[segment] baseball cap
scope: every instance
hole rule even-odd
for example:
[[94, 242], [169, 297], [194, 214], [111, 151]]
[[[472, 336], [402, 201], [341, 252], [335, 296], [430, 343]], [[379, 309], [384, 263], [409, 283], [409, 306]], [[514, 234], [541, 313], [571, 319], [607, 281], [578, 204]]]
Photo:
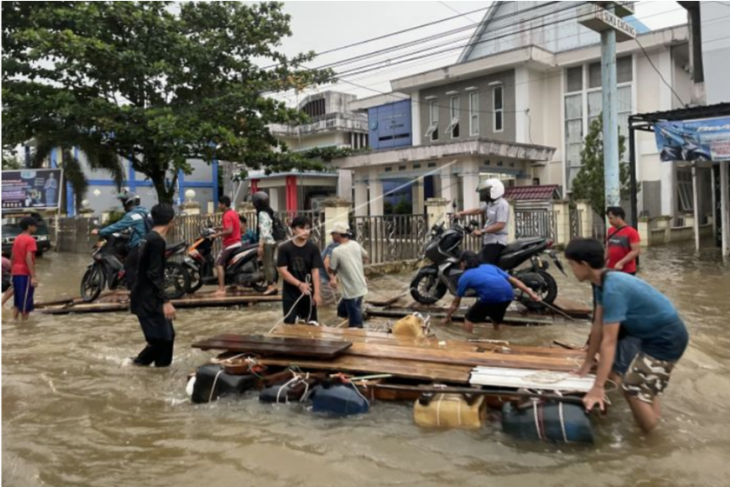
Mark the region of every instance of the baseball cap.
[[330, 233], [333, 234], [331, 233], [345, 234], [345, 235], [350, 233], [350, 230], [348, 224], [344, 222], [335, 222], [332, 229]]

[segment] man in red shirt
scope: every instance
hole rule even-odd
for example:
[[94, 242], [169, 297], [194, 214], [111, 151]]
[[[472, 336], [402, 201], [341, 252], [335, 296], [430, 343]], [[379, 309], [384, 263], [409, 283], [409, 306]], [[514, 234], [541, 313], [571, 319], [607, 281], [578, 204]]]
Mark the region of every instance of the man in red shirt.
[[212, 237], [223, 237], [222, 249], [216, 261], [216, 269], [219, 283], [219, 287], [215, 294], [223, 297], [226, 293], [225, 286], [225, 266], [227, 262], [236, 251], [242, 246], [241, 241], [241, 230], [239, 216], [235, 211], [230, 208], [231, 204], [231, 199], [227, 196], [221, 196], [219, 200], [219, 208], [223, 213], [221, 230]]
[[636, 260], [640, 252], [640, 237], [637, 231], [625, 223], [625, 211], [620, 207], [607, 207], [606, 214], [611, 227], [607, 232], [606, 245], [606, 267], [612, 269], [630, 274], [635, 276], [637, 268]]
[[36, 240], [32, 236], [37, 228], [37, 221], [32, 217], [26, 217], [20, 220], [19, 226], [23, 231], [15, 240], [12, 247], [11, 268], [12, 280], [14, 291], [14, 305], [13, 316], [15, 320], [21, 315], [23, 320], [27, 320], [30, 312], [34, 311], [34, 290], [38, 284], [35, 272], [35, 254], [37, 250]]

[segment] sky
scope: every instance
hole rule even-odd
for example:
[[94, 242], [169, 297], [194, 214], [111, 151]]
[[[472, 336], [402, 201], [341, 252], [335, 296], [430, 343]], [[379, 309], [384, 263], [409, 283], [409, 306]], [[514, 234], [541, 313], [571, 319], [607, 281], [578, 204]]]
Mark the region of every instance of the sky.
[[[386, 1], [286, 1], [283, 9], [291, 15], [291, 28], [293, 35], [282, 42], [282, 51], [289, 55], [310, 50], [321, 52], [431, 22], [437, 21], [479, 9], [482, 10], [435, 25], [374, 42], [320, 56], [314, 59], [307, 67], [317, 67], [396, 45], [417, 40], [449, 30], [463, 28], [464, 30], [442, 39], [431, 41], [439, 44], [451, 41], [451, 46], [458, 46], [467, 43], [476, 23], [480, 22], [491, 2], [479, 1]], [[413, 62], [349, 77], [350, 81], [367, 88], [342, 83], [335, 86], [325, 86], [298, 94], [300, 98], [314, 92], [330, 89], [356, 94], [360, 98], [391, 91], [389, 80], [452, 64], [457, 60], [461, 50], [457, 49], [442, 54]], [[686, 11], [674, 1], [639, 1], [635, 7], [636, 17], [653, 30], [679, 24], [686, 23]], [[340, 71], [419, 49], [428, 44], [420, 43], [415, 46], [373, 59], [363, 60], [355, 64], [334, 68]], [[283, 95], [289, 104], [296, 104], [297, 95], [291, 92]]]

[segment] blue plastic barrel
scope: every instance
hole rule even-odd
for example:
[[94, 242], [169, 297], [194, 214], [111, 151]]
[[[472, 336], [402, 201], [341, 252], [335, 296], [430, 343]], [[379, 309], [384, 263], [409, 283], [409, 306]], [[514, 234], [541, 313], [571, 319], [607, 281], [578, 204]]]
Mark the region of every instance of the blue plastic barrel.
[[593, 431], [589, 416], [581, 405], [563, 402], [547, 401], [540, 401], [517, 408], [510, 403], [506, 403], [503, 407], [502, 424], [504, 433], [519, 439], [530, 440], [542, 440], [559, 443], [594, 443]]

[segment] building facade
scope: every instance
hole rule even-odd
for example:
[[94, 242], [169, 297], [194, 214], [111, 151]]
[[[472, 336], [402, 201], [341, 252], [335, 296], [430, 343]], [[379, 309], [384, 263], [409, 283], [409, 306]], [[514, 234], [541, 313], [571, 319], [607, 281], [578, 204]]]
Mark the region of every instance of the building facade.
[[[315, 148], [331, 147], [361, 149], [368, 147], [369, 143], [368, 117], [360, 113], [354, 113], [348, 108], [348, 104], [356, 99], [355, 95], [330, 91], [307, 96], [300, 103], [298, 108], [309, 116], [311, 122], [300, 125], [289, 125], [273, 124], [269, 127], [273, 135], [286, 144], [291, 152], [304, 151]], [[289, 211], [319, 209], [324, 198], [335, 196], [352, 201], [352, 178], [351, 171], [343, 169], [325, 172], [293, 172], [266, 174], [264, 170], [251, 171], [246, 181], [249, 194], [261, 190], [269, 192], [272, 209]]]
[[[336, 166], [355, 170], [356, 201], [372, 200], [383, 194], [382, 183], [395, 173], [412, 180], [414, 208], [420, 206], [425, 187], [432, 187], [432, 195], [456, 201], [459, 207], [469, 208], [478, 202], [473, 190], [481, 179], [497, 176], [509, 186], [558, 184], [564, 197], [571, 195], [573, 179], [581, 167], [580, 153], [591, 122], [601, 115], [600, 35], [578, 23], [582, 2], [494, 2], [456, 64], [392, 80], [393, 93], [351, 102], [352, 110], [369, 111], [394, 102], [410, 101], [412, 128], [412, 147], [386, 148], [335, 161]], [[627, 135], [629, 114], [671, 109], [690, 101], [692, 89], [688, 68], [688, 29], [686, 25], [651, 31], [634, 19], [628, 19], [638, 31], [638, 39], [617, 44], [618, 107], [621, 135]], [[682, 192], [684, 175], [668, 165], [661, 165], [656, 145], [651, 137], [642, 135], [637, 144], [638, 178], [642, 185], [638, 211], [653, 215], [676, 215], [684, 210]], [[367, 205], [371, 214], [382, 210], [378, 202]], [[621, 161], [628, 161], [628, 154], [624, 153]]]

